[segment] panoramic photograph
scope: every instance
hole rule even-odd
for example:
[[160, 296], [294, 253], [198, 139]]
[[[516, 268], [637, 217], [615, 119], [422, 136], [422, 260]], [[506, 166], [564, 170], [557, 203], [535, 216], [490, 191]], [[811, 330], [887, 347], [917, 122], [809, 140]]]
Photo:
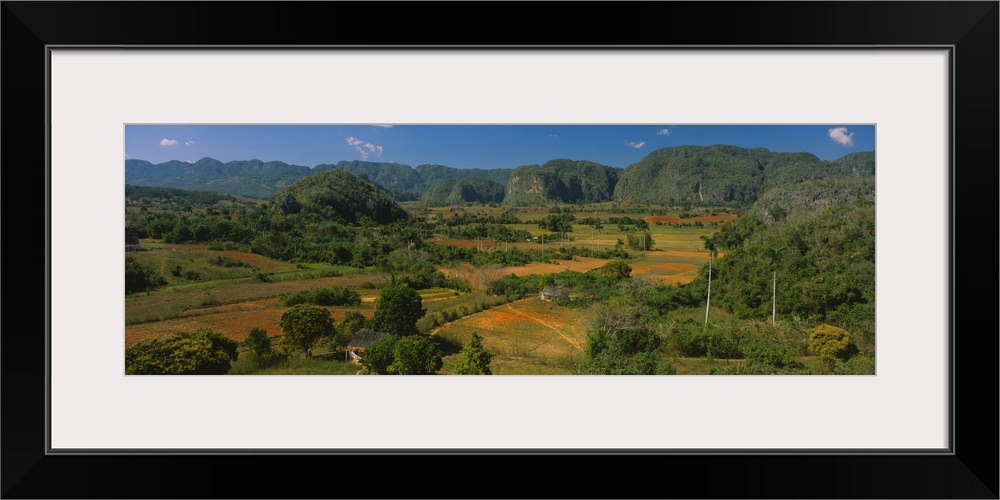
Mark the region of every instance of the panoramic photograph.
[[868, 124], [750, 125], [425, 125], [403, 124], [299, 125], [189, 125], [131, 124], [124, 126], [124, 356], [125, 375], [874, 375], [876, 371], [875, 291], [875, 125]]

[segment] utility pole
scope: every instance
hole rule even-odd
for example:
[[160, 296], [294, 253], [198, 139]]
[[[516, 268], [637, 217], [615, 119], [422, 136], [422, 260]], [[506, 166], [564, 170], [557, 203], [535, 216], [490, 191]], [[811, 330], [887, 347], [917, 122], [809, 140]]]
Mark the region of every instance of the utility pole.
[[705, 326], [707, 324], [709, 317], [710, 296], [711, 288], [711, 278], [712, 274], [711, 273], [713, 259], [710, 253], [710, 265], [708, 281], [708, 287], [706, 305]]

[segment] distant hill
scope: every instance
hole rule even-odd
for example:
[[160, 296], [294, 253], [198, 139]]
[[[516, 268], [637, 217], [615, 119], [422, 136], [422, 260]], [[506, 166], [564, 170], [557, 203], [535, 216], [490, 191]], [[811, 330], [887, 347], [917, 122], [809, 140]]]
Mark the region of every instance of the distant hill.
[[387, 163], [356, 161], [342, 161], [336, 164], [319, 164], [312, 171], [318, 173], [333, 170], [343, 170], [359, 176], [363, 173], [363, 177], [376, 183], [392, 194], [398, 201], [409, 201], [416, 199], [413, 194], [414, 189], [423, 184], [420, 176], [413, 168], [408, 165], [396, 163]]
[[453, 179], [458, 180], [473, 177], [498, 183], [505, 187], [514, 168], [488, 169], [460, 169], [434, 164], [422, 164], [414, 168], [423, 180], [425, 186], [428, 188], [440, 180], [449, 179]]
[[210, 191], [259, 199], [269, 199], [272, 195], [285, 186], [307, 176], [331, 170], [343, 170], [373, 182], [400, 201], [410, 201], [420, 199], [429, 188], [439, 181], [447, 179], [459, 180], [474, 177], [506, 185], [512, 169], [461, 169], [438, 165], [420, 165], [414, 168], [404, 164], [385, 162], [343, 161], [334, 164], [320, 164], [313, 168], [287, 164], [279, 161], [263, 162], [259, 160], [237, 161], [226, 163], [210, 158], [204, 158], [196, 162], [190, 163], [174, 160], [159, 164], [153, 164], [144, 160], [131, 159], [125, 161], [125, 182], [130, 185], [154, 187], [168, 187], [202, 191]]
[[612, 167], [585, 160], [575, 161], [564, 159], [553, 159], [541, 165], [526, 165], [516, 168], [511, 174], [504, 203], [522, 205], [551, 202], [567, 203], [611, 201], [621, 170]]
[[287, 164], [279, 161], [263, 162], [259, 160], [237, 161], [226, 163], [210, 158], [204, 158], [193, 163], [189, 163], [175, 160], [159, 164], [153, 164], [147, 161], [130, 159], [125, 161], [125, 183], [133, 186], [168, 187], [201, 191], [210, 191], [259, 199], [266, 199], [283, 187], [311, 173], [309, 167]]
[[443, 179], [438, 181], [423, 193], [419, 200], [431, 206], [440, 206], [473, 203], [499, 203], [503, 201], [505, 194], [504, 185], [490, 180], [481, 179], [477, 177], [469, 177], [462, 179]]
[[319, 172], [336, 169], [344, 170], [358, 175], [362, 175], [381, 186], [399, 201], [410, 201], [422, 199], [429, 189], [441, 180], [460, 180], [474, 177], [499, 183], [505, 185], [512, 169], [461, 169], [438, 165], [420, 165], [414, 168], [404, 164], [394, 163], [366, 162], [365, 161], [341, 161], [334, 165], [326, 164], [317, 165], [313, 171]]
[[125, 185], [125, 197], [127, 202], [157, 202], [162, 201], [193, 205], [214, 205], [222, 201], [236, 202], [237, 198], [231, 195], [203, 191], [185, 190], [176, 188], [146, 187]]
[[638, 162], [626, 168], [615, 188], [614, 195], [616, 200], [637, 203], [673, 204], [687, 201], [753, 203], [767, 189], [795, 184], [810, 180], [875, 175], [875, 152], [854, 153], [832, 162], [824, 161], [809, 153], [780, 153], [761, 148], [750, 149], [725, 145], [708, 146], [684, 146], [664, 148], [654, 151]]
[[345, 171], [373, 183], [399, 201], [421, 200], [433, 205], [476, 202], [489, 203], [498, 198], [495, 182], [501, 186], [503, 203], [515, 204], [598, 202], [612, 200], [634, 203], [675, 204], [687, 202], [752, 204], [768, 189], [819, 179], [867, 176], [875, 175], [875, 152], [852, 153], [833, 161], [824, 161], [809, 153], [780, 153], [761, 148], [750, 149], [725, 145], [708, 146], [679, 146], [656, 150], [624, 170], [585, 160], [553, 159], [541, 165], [526, 165], [511, 169], [461, 169], [433, 164], [420, 165], [414, 168], [404, 164], [385, 162], [343, 161], [333, 164], [322, 164], [312, 168], [275, 161], [248, 160], [225, 163], [209, 158], [190, 163], [175, 160], [155, 165], [143, 160], [125, 160], [125, 183], [133, 186], [166, 187], [222, 193], [267, 200], [281, 189], [305, 177], [335, 170]]
[[385, 224], [406, 219], [408, 215], [403, 208], [399, 206], [393, 198], [379, 190], [374, 184], [343, 170], [332, 170], [305, 177], [275, 193], [271, 201], [285, 214], [300, 214], [304, 216], [315, 216], [323, 220], [338, 220], [344, 223], [358, 223], [367, 218], [379, 224]]

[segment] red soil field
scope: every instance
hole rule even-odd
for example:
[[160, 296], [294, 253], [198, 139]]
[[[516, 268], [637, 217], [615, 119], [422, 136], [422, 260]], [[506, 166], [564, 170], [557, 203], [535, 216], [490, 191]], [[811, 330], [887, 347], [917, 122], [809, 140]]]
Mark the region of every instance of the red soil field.
[[[253, 328], [261, 328], [267, 331], [268, 336], [280, 336], [280, 317], [288, 308], [277, 307], [277, 298], [213, 307], [208, 314], [169, 319], [155, 322], [126, 325], [125, 332], [125, 346], [129, 347], [142, 340], [185, 331], [206, 328], [217, 331], [230, 338], [242, 342]], [[327, 307], [334, 320], [338, 323], [348, 309]], [[371, 317], [375, 311], [367, 310], [358, 311], [367, 318]]]
[[714, 216], [710, 215], [697, 215], [687, 219], [682, 219], [678, 217], [666, 216], [653, 216], [645, 217], [644, 220], [653, 226], [658, 222], [665, 225], [670, 224], [676, 224], [686, 222], [699, 221], [703, 223], [720, 222], [726, 222], [734, 220], [737, 218], [734, 214], [721, 213]]
[[194, 245], [172, 244], [160, 244], [159, 246], [163, 248], [170, 249], [193, 250], [202, 251], [206, 250], [207, 247], [203, 245]]

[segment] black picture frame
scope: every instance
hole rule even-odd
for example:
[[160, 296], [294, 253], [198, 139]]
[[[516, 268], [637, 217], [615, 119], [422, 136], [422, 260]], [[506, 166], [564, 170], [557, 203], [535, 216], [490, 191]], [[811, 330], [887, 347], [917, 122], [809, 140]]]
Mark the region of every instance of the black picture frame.
[[[27, 271], [8, 283], [2, 341], [2, 494], [4, 498], [128, 498], [475, 497], [516, 497], [865, 498], [997, 498], [997, 317], [991, 306], [997, 303], [996, 266], [991, 250], [996, 240], [998, 160], [998, 27], [1000, 4], [993, 2], [728, 2], [555, 3], [555, 9], [573, 16], [553, 17], [537, 3], [103, 2], [2, 2], [3, 125], [4, 209], [8, 239], [2, 250], [8, 267]], [[47, 283], [49, 278], [46, 191], [47, 46], [304, 46], [453, 45], [606, 46], [610, 42], [620, 46], [867, 47], [952, 46], [953, 97], [952, 307], [953, 315], [952, 454], [785, 454], [588, 455], [568, 453], [465, 454], [263, 455], [237, 454], [50, 455], [46, 453]], [[555, 473], [557, 464], [579, 473], [570, 479]]]

